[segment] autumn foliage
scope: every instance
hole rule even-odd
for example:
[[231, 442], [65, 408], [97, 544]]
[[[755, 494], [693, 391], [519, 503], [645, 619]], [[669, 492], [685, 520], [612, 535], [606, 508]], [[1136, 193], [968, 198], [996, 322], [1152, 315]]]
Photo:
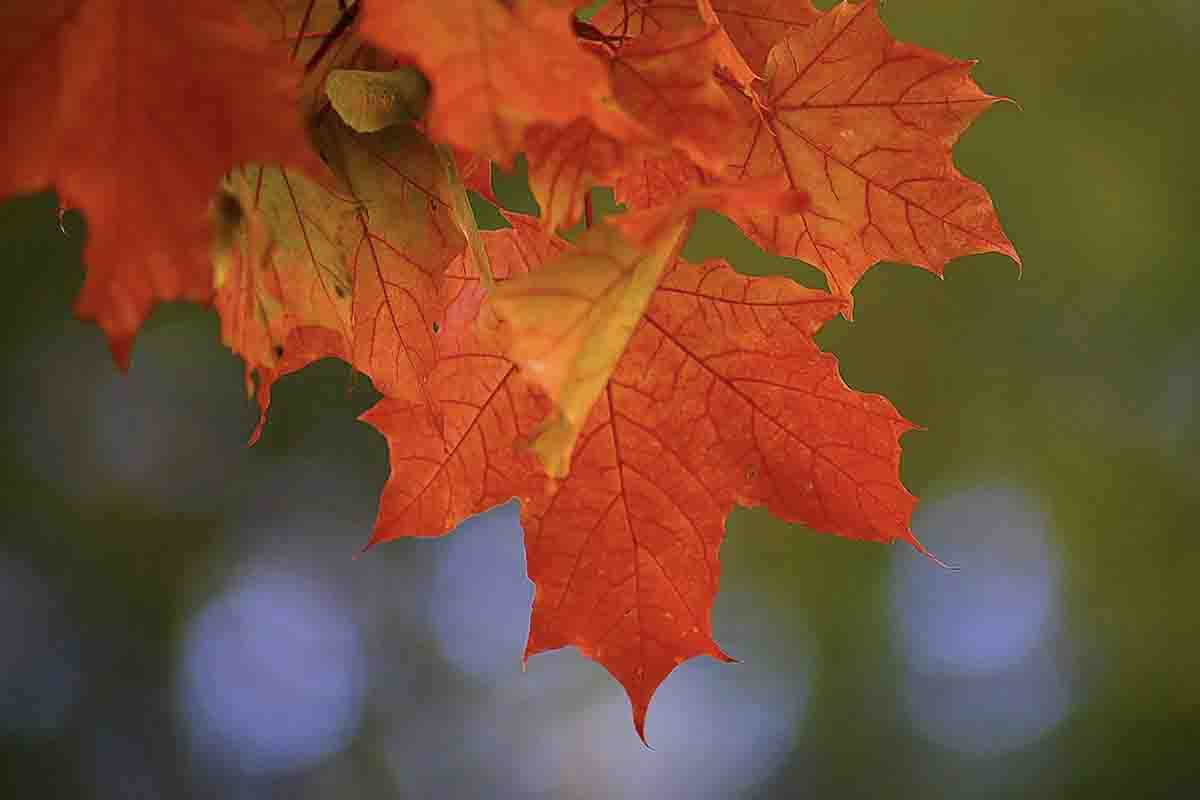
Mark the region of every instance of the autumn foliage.
[[[0, 196], [49, 189], [87, 216], [86, 280], [75, 310], [103, 328], [119, 366], [128, 368], [134, 334], [157, 302], [182, 299], [215, 305], [224, 342], [245, 360], [247, 388], [266, 416], [274, 381], [322, 357], [340, 357], [367, 376], [384, 398], [362, 417], [389, 441], [391, 469], [371, 541], [446, 534], [468, 516], [519, 497], [534, 601], [526, 655], [570, 645], [604, 665], [627, 690], [639, 734], [653, 693], [676, 665], [699, 654], [728, 659], [710, 633], [724, 523], [733, 505], [758, 506], [817, 530], [866, 540], [917, 542], [909, 527], [915, 499], [899, 481], [900, 436], [912, 427], [885, 398], [849, 389], [812, 337], [834, 315], [850, 316], [854, 284], [876, 262], [899, 261], [939, 273], [952, 257], [992, 250], [1017, 259], [984, 189], [954, 168], [950, 148], [972, 120], [996, 101], [968, 77], [971, 65], [892, 38], [871, 1], [820, 11], [804, 0], [611, 0], [586, 22], [567, 0], [19, 0], [0, 9]], [[725, 213], [759, 246], [821, 269], [830, 291], [807, 289], [783, 277], [747, 278], [725, 262], [689, 263], [678, 256], [699, 209]], [[504, 212], [509, 228], [479, 231], [471, 204], [492, 200], [491, 164], [510, 166], [524, 152], [540, 217]], [[628, 211], [600, 220], [590, 212], [589, 190], [610, 185]], [[586, 228], [569, 242], [560, 233], [581, 221]]]

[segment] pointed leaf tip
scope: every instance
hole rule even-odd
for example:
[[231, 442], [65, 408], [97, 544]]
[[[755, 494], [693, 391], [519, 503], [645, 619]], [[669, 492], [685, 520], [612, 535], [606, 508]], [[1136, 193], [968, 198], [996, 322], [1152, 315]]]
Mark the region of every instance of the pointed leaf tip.
[[108, 339], [108, 345], [113, 359], [117, 367], [121, 373], [126, 373], [130, 370], [133, 341], [133, 336], [110, 336]]

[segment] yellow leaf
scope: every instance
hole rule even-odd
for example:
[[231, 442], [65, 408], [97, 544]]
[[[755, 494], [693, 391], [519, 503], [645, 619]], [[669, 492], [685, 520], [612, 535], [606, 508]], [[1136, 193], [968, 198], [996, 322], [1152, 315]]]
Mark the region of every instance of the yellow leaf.
[[509, 353], [530, 379], [546, 390], [557, 407], [531, 445], [552, 477], [564, 477], [569, 471], [571, 454], [581, 428], [595, 400], [599, 397], [636, 327], [665, 268], [674, 261], [689, 226], [689, 217], [681, 214], [670, 224], [662, 226], [644, 247], [634, 247], [617, 228], [605, 224], [587, 231], [572, 250], [539, 270], [499, 284], [490, 299], [495, 313], [508, 325], [511, 338]]

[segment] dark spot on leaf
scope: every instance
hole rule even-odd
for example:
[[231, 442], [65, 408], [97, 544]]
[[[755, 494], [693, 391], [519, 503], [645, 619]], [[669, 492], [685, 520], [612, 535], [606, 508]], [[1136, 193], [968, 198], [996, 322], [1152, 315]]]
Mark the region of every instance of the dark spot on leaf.
[[237, 227], [245, 217], [244, 211], [237, 196], [226, 190], [220, 190], [216, 198], [215, 205], [215, 212], [219, 227], [226, 230]]
[[435, 320], [432, 324], [432, 330], [434, 334], [438, 334], [440, 331], [440, 324]]
[[346, 296], [346, 290], [340, 285], [335, 285], [335, 293], [339, 299], [344, 299]]
[[276, 358], [282, 358], [284, 353], [284, 348], [280, 345], [276, 345], [273, 347], [273, 351]]

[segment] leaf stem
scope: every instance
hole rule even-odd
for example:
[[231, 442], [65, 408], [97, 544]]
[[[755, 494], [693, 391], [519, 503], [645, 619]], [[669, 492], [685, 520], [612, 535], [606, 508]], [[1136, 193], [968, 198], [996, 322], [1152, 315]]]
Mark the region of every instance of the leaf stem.
[[452, 151], [446, 144], [437, 144], [436, 149], [446, 171], [456, 221], [465, 237], [484, 290], [490, 295], [495, 287], [495, 282], [487, 252], [482, 241], [475, 216], [465, 187], [458, 172]]

